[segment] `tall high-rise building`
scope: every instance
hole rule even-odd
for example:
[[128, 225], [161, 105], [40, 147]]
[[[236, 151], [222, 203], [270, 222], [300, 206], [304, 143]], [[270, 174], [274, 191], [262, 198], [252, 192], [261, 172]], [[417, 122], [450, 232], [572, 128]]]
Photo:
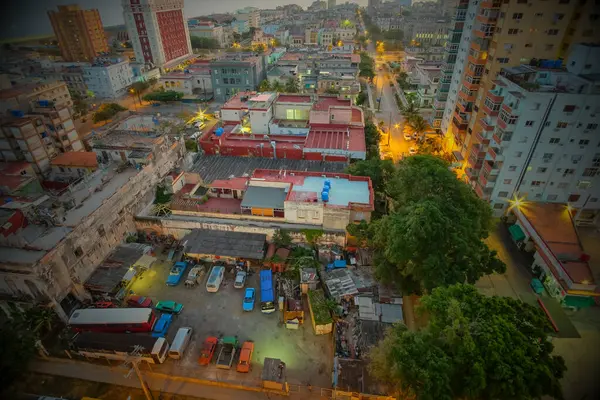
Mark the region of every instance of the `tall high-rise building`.
[[188, 26], [183, 14], [184, 0], [122, 0], [125, 24], [135, 53], [137, 62], [150, 63], [161, 68], [167, 64], [175, 64], [178, 60], [182, 61], [192, 53]]
[[48, 14], [59, 45], [62, 57], [66, 61], [73, 61], [78, 62], [89, 61], [104, 52], [108, 52], [108, 46], [100, 15], [97, 9], [87, 10], [82, 10], [76, 5], [67, 5], [65, 6], [58, 6], [58, 11], [50, 10]]
[[[496, 118], [501, 110], [502, 98], [493, 91], [497, 85], [496, 77], [501, 69], [523, 64], [540, 65], [549, 65], [550, 61], [564, 58], [578, 41], [592, 42], [600, 39], [600, 30], [596, 21], [600, 13], [598, 2], [587, 2], [559, 0], [534, 1], [530, 0], [478, 1], [470, 0], [467, 12], [448, 97], [455, 100], [451, 107], [447, 101], [441, 125], [446, 135], [446, 142], [459, 162], [464, 162], [466, 179], [475, 185], [488, 154], [491, 137], [496, 125]], [[458, 62], [461, 56], [464, 62]]]

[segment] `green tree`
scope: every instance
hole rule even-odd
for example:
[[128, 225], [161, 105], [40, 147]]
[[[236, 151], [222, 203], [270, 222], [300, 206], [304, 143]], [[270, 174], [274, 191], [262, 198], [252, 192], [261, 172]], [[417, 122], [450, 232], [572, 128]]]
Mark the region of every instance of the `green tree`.
[[361, 90], [358, 95], [356, 99], [356, 105], [362, 105], [367, 100], [368, 96], [365, 91], [363, 91]]
[[122, 111], [126, 111], [126, 108], [116, 103], [107, 103], [101, 105], [98, 110], [93, 116], [93, 122], [96, 123], [112, 119], [115, 115]]
[[185, 146], [187, 151], [192, 152], [198, 152], [198, 145], [197, 141], [193, 139], [190, 139], [185, 141]]
[[155, 204], [166, 204], [170, 203], [172, 196], [172, 194], [167, 192], [167, 190], [163, 183], [159, 185], [157, 185], [155, 195]]
[[374, 157], [369, 159], [356, 161], [346, 168], [346, 173], [356, 176], [366, 176], [371, 178], [373, 189], [377, 192], [388, 195], [387, 184], [393, 178], [395, 171], [393, 161], [389, 160], [382, 160], [379, 158]]
[[268, 80], [264, 79], [266, 80], [261, 81], [259, 85], [258, 90], [260, 92], [267, 92], [271, 90], [271, 86]]
[[285, 88], [285, 86], [281, 84], [282, 83], [277, 80], [273, 82], [271, 86], [271, 91], [278, 92], [284, 92]]
[[538, 399], [546, 395], [556, 399], [563, 399], [560, 381], [567, 369], [562, 357], [553, 355], [553, 344], [547, 339], [550, 328], [547, 318], [540, 309], [513, 298], [481, 295], [472, 285], [457, 284], [449, 287], [435, 289], [431, 294], [422, 298], [419, 312], [427, 313], [429, 325], [418, 332], [408, 332], [401, 324], [386, 333], [385, 337], [371, 352], [371, 372], [378, 378], [408, 394], [423, 400], [482, 399], [511, 400], [516, 399]]
[[393, 282], [409, 293], [429, 292], [436, 287], [465, 282], [474, 283], [483, 275], [504, 272], [506, 267], [487, 246], [483, 241], [492, 225], [492, 217], [489, 205], [480, 199], [467, 184], [457, 179], [445, 161], [429, 155], [418, 155], [400, 160], [395, 174], [388, 186], [394, 212], [371, 224], [371, 244], [374, 251], [374, 262], [378, 277], [386, 282]]
[[285, 85], [285, 91], [288, 93], [298, 93], [299, 91], [299, 84], [298, 79], [294, 78], [295, 77], [290, 77], [287, 81]]
[[183, 97], [183, 93], [171, 90], [168, 91], [158, 91], [149, 93], [143, 96], [143, 100], [149, 102], [155, 101], [164, 102], [180, 101]]
[[329, 87], [325, 90], [326, 95], [327, 94], [338, 94], [340, 93], [339, 89], [338, 89], [333, 86]]
[[362, 220], [358, 223], [351, 223], [347, 225], [346, 229], [347, 233], [356, 238], [359, 246], [364, 247], [368, 242], [368, 237], [369, 224], [364, 220]]
[[219, 43], [216, 39], [212, 38], [199, 37], [197, 36], [191, 35], [190, 38], [191, 45], [193, 49], [216, 49], [220, 47]]
[[324, 234], [323, 230], [317, 229], [305, 229], [301, 231], [304, 235], [307, 242], [313, 246], [314, 246], [323, 235]]
[[274, 233], [272, 237], [272, 241], [275, 245], [277, 248], [284, 247], [286, 248], [292, 245], [292, 238], [289, 233], [288, 231], [281, 229]]
[[86, 116], [89, 110], [89, 106], [87, 102], [81, 94], [81, 93], [74, 91], [70, 90], [70, 94], [73, 102], [73, 111], [81, 117]]
[[367, 152], [366, 157], [368, 159], [374, 158], [379, 159], [380, 157], [379, 149], [380, 137], [380, 130], [370, 119], [365, 122], [365, 129], [364, 127], [366, 148]]
[[400, 111], [401, 113], [407, 121], [409, 121], [414, 118], [414, 117], [419, 116], [419, 111], [415, 103], [407, 98], [407, 103], [408, 104], [399, 106]]

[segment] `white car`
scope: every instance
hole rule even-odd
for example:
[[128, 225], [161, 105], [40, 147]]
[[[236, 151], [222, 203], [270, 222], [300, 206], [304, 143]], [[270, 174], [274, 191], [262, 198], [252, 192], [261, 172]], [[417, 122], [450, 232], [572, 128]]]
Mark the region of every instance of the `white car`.
[[409, 150], [409, 154], [411, 155], [415, 155], [417, 153], [417, 149], [414, 147], [410, 147]]
[[236, 275], [236, 276], [234, 284], [234, 288], [236, 288], [240, 289], [244, 287], [247, 275], [248, 274], [244, 271], [238, 271]]
[[404, 135], [403, 136], [406, 141], [408, 141], [412, 140], [412, 135], [409, 133], [404, 133]]

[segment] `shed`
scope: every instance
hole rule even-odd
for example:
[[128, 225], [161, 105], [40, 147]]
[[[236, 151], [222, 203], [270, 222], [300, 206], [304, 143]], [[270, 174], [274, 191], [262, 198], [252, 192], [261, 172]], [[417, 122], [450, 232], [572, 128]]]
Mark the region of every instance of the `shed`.
[[263, 367], [262, 375], [263, 387], [267, 389], [279, 390], [280, 391], [288, 392], [287, 380], [286, 371], [286, 364], [279, 359], [265, 357]]
[[317, 274], [317, 270], [314, 268], [302, 268], [300, 271], [300, 286], [302, 294], [307, 294], [309, 290], [315, 290], [319, 281], [319, 278]]
[[196, 229], [183, 238], [183, 242], [187, 241], [186, 252], [189, 257], [200, 259], [208, 259], [212, 260], [221, 258], [233, 260], [239, 259], [254, 260], [262, 260], [264, 256], [266, 239], [266, 234], [197, 229]]

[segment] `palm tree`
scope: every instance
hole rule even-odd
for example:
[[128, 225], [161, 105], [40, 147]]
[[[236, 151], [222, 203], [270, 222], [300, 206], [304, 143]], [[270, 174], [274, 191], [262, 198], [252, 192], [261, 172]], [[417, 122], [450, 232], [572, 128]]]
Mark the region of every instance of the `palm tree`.
[[407, 105], [403, 106], [400, 107], [400, 111], [402, 114], [408, 121], [417, 116], [420, 116], [418, 112], [418, 109], [413, 101], [408, 101]]
[[265, 79], [266, 80], [261, 81], [258, 88], [259, 92], [266, 92], [271, 90], [271, 86], [269, 81]]
[[297, 93], [299, 92], [299, 88], [298, 81], [296, 78], [290, 77], [287, 82], [285, 86], [285, 91], [289, 93]]
[[409, 120], [407, 125], [412, 129], [414, 133], [416, 133], [420, 141], [422, 140], [422, 136], [424, 132], [428, 129], [428, 125], [427, 123], [422, 116], [418, 115], [417, 115], [409, 119]]

